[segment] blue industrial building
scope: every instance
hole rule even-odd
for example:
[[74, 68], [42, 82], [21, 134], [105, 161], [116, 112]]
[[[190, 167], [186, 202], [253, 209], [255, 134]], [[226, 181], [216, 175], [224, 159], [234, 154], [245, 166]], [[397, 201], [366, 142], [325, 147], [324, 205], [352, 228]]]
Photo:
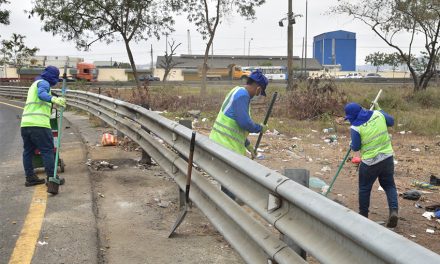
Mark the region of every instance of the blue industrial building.
[[314, 37], [313, 46], [313, 56], [317, 61], [323, 65], [335, 65], [340, 64], [342, 71], [356, 71], [356, 33], [341, 30], [337, 30], [339, 31], [328, 32], [318, 35]]

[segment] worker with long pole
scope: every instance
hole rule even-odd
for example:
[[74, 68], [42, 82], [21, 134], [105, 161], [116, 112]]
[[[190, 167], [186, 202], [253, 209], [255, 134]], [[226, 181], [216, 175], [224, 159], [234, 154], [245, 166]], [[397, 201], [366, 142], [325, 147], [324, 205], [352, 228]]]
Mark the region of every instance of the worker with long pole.
[[380, 184], [386, 193], [389, 210], [389, 215], [387, 223], [387, 227], [393, 228], [397, 226], [398, 218], [398, 205], [397, 192], [394, 180], [394, 154], [388, 129], [389, 127], [394, 125], [394, 118], [382, 110], [376, 100], [373, 103], [375, 111], [364, 109], [357, 103], [348, 103], [345, 107], [346, 119], [351, 123], [351, 149], [354, 151], [360, 151], [361, 155], [361, 162], [359, 166], [359, 213], [368, 218], [369, 211], [371, 190], [374, 183], [378, 178]]
[[[254, 158], [256, 154], [255, 148], [250, 143], [246, 136], [250, 133], [260, 133], [265, 131], [267, 126], [264, 124], [255, 123], [250, 116], [250, 100], [261, 95], [266, 97], [266, 91], [268, 83], [268, 80], [261, 71], [257, 70], [250, 74], [244, 86], [238, 86], [234, 88], [227, 94], [215, 121], [212, 128], [209, 138], [219, 144], [241, 155], [246, 155], [246, 149], [251, 153], [252, 158]], [[236, 196], [223, 186], [221, 187], [226, 194], [234, 200]]]

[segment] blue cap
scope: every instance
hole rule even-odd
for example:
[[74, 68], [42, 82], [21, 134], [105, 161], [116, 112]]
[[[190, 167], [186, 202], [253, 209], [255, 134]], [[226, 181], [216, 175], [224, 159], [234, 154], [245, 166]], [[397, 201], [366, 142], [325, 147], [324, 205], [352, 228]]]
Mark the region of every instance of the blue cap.
[[362, 108], [359, 104], [353, 102], [349, 103], [345, 106], [345, 114], [346, 112], [345, 120], [349, 120], [351, 124], [352, 123], [355, 121]]
[[262, 88], [261, 95], [266, 96], [265, 90], [268, 84], [268, 80], [263, 74], [260, 70], [255, 70], [250, 74], [249, 78], [253, 80]]
[[59, 80], [59, 78], [60, 72], [58, 68], [54, 66], [47, 66], [40, 75], [40, 78], [45, 80], [48, 81], [51, 86], [53, 86], [57, 84]]

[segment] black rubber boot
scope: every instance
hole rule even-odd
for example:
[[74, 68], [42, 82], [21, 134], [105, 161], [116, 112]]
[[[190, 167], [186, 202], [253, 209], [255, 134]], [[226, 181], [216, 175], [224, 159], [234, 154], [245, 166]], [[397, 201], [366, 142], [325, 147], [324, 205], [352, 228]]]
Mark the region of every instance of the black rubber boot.
[[396, 208], [391, 208], [390, 211], [389, 218], [386, 226], [390, 228], [395, 228], [397, 226], [398, 218], [398, 209]]
[[26, 177], [26, 179], [25, 186], [28, 187], [36, 185], [43, 184], [45, 183], [45, 179], [41, 179], [39, 178], [35, 175], [34, 175], [30, 177]]

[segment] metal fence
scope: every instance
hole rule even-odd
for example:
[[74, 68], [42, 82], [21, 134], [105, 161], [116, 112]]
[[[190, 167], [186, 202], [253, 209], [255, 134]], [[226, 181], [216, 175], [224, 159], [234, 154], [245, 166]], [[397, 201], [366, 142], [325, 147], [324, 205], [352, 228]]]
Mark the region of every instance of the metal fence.
[[[218, 145], [202, 135], [197, 135], [194, 162], [200, 170], [193, 171], [190, 198], [247, 263], [307, 263], [280, 238], [280, 233], [293, 241], [321, 263], [440, 263], [439, 255], [413, 242], [306, 188], [275, 171], [245, 157], [237, 154]], [[182, 157], [188, 157], [191, 130], [154, 112], [133, 104], [101, 95], [82, 91], [66, 91], [68, 105], [84, 110], [96, 116], [123, 133], [139, 144], [176, 182], [183, 191], [185, 183], [187, 163]], [[0, 86], [0, 95], [22, 98], [26, 97], [27, 87]], [[213, 183], [212, 179], [224, 186], [234, 193], [246, 206], [241, 206], [227, 196]], [[279, 207], [272, 208], [269, 201], [278, 201]]]

